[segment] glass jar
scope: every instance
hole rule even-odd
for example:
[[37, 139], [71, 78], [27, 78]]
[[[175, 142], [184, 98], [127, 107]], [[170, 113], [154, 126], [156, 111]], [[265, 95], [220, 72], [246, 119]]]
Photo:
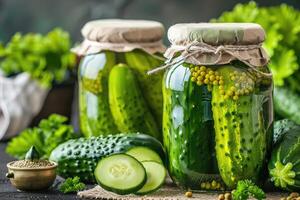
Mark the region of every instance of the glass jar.
[[[161, 52], [157, 50], [152, 54], [145, 49], [133, 48], [131, 43], [113, 43], [108, 51], [106, 42], [105, 49], [98, 50], [97, 52], [93, 52], [96, 45], [92, 44], [83, 57], [80, 64], [78, 77], [79, 83], [79, 110], [80, 128], [85, 137], [111, 134], [123, 132], [139, 132], [151, 135], [161, 140], [162, 99], [162, 91], [161, 84], [164, 73], [160, 73], [153, 76], [148, 76], [146, 72], [151, 69], [160, 65], [165, 61], [161, 57]], [[138, 27], [142, 24], [123, 25], [128, 24], [126, 20], [118, 20], [118, 23], [113, 23], [113, 26], [117, 26], [121, 23], [126, 32], [130, 34], [134, 27]], [[156, 31], [161, 30], [162, 26], [155, 23]], [[98, 31], [108, 26], [98, 25]], [[162, 33], [157, 40], [162, 38]], [[122, 49], [124, 45], [124, 50], [120, 50], [120, 46]], [[90, 32], [85, 30], [83, 33]], [[99, 20], [103, 22], [108, 20]], [[117, 31], [122, 32], [123, 29]], [[160, 42], [160, 50], [162, 45]], [[99, 44], [101, 48], [101, 41]]]
[[[180, 47], [178, 51], [171, 49], [177, 57], [172, 59], [170, 68], [166, 71], [163, 83], [163, 98], [164, 102], [163, 119], [163, 136], [164, 144], [168, 157], [168, 166], [170, 175], [177, 185], [196, 190], [207, 189], [217, 190], [226, 188], [234, 188], [238, 180], [249, 179], [257, 183], [265, 175], [267, 162], [272, 140], [272, 130], [273, 114], [272, 93], [273, 89], [272, 78], [265, 62], [259, 64], [262, 66], [253, 66], [253, 62], [248, 64], [242, 57], [236, 58], [233, 52], [233, 59], [228, 59], [228, 50], [219, 53], [215, 51], [212, 56], [212, 49], [216, 50], [220, 46], [231, 50], [234, 48], [225, 45], [236, 42], [236, 30], [248, 32], [248, 25], [240, 24], [191, 24], [179, 25], [170, 28], [168, 34], [169, 38], [173, 45], [178, 46], [178, 42], [188, 44], [197, 43], [196, 48], [190, 48], [184, 53]], [[261, 61], [266, 58], [257, 56], [261, 50], [259, 41], [255, 51], [259, 52], [253, 58]], [[237, 51], [245, 50], [246, 46], [239, 45]], [[259, 32], [262, 27], [254, 26]], [[219, 32], [214, 35], [204, 33]], [[246, 38], [238, 38], [245, 42]], [[225, 31], [226, 36], [222, 37]]]

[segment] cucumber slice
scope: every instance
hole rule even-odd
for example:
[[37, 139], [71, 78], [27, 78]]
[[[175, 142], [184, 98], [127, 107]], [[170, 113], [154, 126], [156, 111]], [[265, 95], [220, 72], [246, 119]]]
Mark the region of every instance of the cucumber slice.
[[160, 163], [152, 161], [144, 161], [142, 163], [146, 170], [147, 176], [147, 180], [144, 186], [137, 192], [134, 194], [142, 195], [150, 193], [155, 191], [161, 187], [165, 180], [166, 174], [166, 172], [165, 167]]
[[102, 159], [98, 162], [97, 166], [94, 172], [95, 177], [99, 185], [106, 190], [114, 192], [118, 194], [123, 194], [121, 195], [133, 193], [137, 191], [143, 187], [146, 182], [147, 178], [146, 172], [144, 167], [138, 160], [133, 157], [129, 155], [119, 153], [121, 154], [114, 154]]
[[154, 161], [159, 163], [163, 163], [160, 157], [156, 152], [149, 148], [141, 146], [137, 146], [139, 147], [133, 147], [125, 153], [132, 156], [141, 162], [146, 161]]

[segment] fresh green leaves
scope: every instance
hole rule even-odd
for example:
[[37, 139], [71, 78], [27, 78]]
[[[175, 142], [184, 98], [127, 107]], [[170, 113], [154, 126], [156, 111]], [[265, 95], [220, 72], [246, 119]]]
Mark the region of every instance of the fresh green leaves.
[[80, 178], [77, 176], [73, 177], [75, 178], [68, 178], [60, 185], [59, 190], [64, 193], [71, 193], [80, 191], [85, 189], [85, 184], [81, 182], [80, 183]]
[[52, 150], [60, 144], [68, 140], [76, 137], [72, 126], [66, 124], [67, 118], [63, 116], [55, 114], [52, 114], [48, 119], [44, 119], [39, 123], [38, 127], [30, 128], [26, 129], [18, 136], [12, 139], [8, 144], [6, 151], [9, 154], [19, 159], [23, 159], [25, 157], [26, 153], [31, 146], [35, 146], [36, 150], [40, 153], [41, 158], [48, 158]]
[[0, 70], [7, 76], [11, 76], [23, 72], [29, 73], [33, 79], [37, 80], [43, 87], [51, 87], [54, 82], [60, 83], [66, 79], [67, 74], [71, 68], [73, 68], [76, 62], [75, 55], [70, 52], [71, 43], [70, 38], [68, 33], [58, 28], [57, 28], [45, 35], [31, 33], [24, 35], [17, 33], [13, 36], [9, 42], [4, 46], [0, 44]]
[[253, 197], [258, 200], [261, 200], [266, 198], [264, 191], [253, 183], [252, 181], [248, 180], [242, 180], [238, 182], [237, 187], [234, 191], [232, 191], [233, 200], [246, 200], [250, 197]]
[[233, 10], [228, 12], [224, 12], [220, 18], [211, 20], [215, 22], [252, 22], [260, 24], [265, 30], [267, 35], [264, 46], [271, 57], [270, 69], [271, 69], [274, 76], [275, 85], [282, 86], [286, 84], [286, 79], [292, 75], [299, 74], [300, 52], [300, 42], [298, 38], [300, 37], [300, 12], [292, 7], [284, 4], [272, 7], [258, 7], [254, 1], [247, 4], [237, 4]]

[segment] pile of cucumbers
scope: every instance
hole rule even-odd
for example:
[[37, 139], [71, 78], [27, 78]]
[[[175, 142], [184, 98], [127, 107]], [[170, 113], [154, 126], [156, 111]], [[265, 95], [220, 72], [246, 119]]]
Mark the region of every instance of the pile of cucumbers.
[[128, 194], [132, 193], [141, 195], [156, 191], [164, 182], [166, 175], [166, 170], [164, 166], [165, 157], [163, 148], [160, 142], [156, 139], [148, 135], [137, 133], [123, 133], [111, 135], [87, 138], [82, 138], [70, 140], [60, 145], [52, 151], [50, 159], [58, 164], [57, 173], [61, 176], [65, 178], [78, 176], [83, 182], [96, 182], [105, 189], [120, 194]]
[[[80, 93], [79, 97], [80, 111], [80, 124], [82, 132], [86, 137], [104, 135], [123, 132], [142, 132], [161, 140], [162, 103], [162, 90], [161, 85], [163, 73], [159, 73], [152, 76], [148, 76], [147, 71], [153, 68], [161, 65], [163, 61], [157, 59], [152, 56], [146, 54], [142, 51], [136, 50], [137, 51], [122, 53], [104, 52], [97, 55], [91, 55], [94, 57], [86, 57], [82, 62], [81, 70], [82, 78], [79, 83]], [[94, 73], [91, 69], [96, 69], [94, 61], [103, 57], [105, 57], [106, 62], [98, 73], [96, 79], [89, 79], [87, 74]], [[96, 109], [91, 113], [91, 111], [92, 109]]]

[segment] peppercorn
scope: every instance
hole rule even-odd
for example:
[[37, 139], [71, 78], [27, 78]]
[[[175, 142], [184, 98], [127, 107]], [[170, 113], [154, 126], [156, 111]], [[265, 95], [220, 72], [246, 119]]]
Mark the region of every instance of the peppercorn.
[[299, 193], [295, 192], [292, 192], [289, 196], [293, 198], [298, 197], [299, 197]]
[[225, 193], [225, 194], [224, 197], [225, 195], [225, 200], [231, 200], [231, 193]]
[[224, 194], [220, 194], [218, 197], [218, 200], [225, 200], [225, 195]]
[[205, 189], [205, 184], [206, 186], [205, 182], [202, 182], [200, 186], [202, 188], [200, 189]]
[[192, 192], [191, 191], [187, 191], [185, 194], [186, 197], [191, 198], [192, 196]]

